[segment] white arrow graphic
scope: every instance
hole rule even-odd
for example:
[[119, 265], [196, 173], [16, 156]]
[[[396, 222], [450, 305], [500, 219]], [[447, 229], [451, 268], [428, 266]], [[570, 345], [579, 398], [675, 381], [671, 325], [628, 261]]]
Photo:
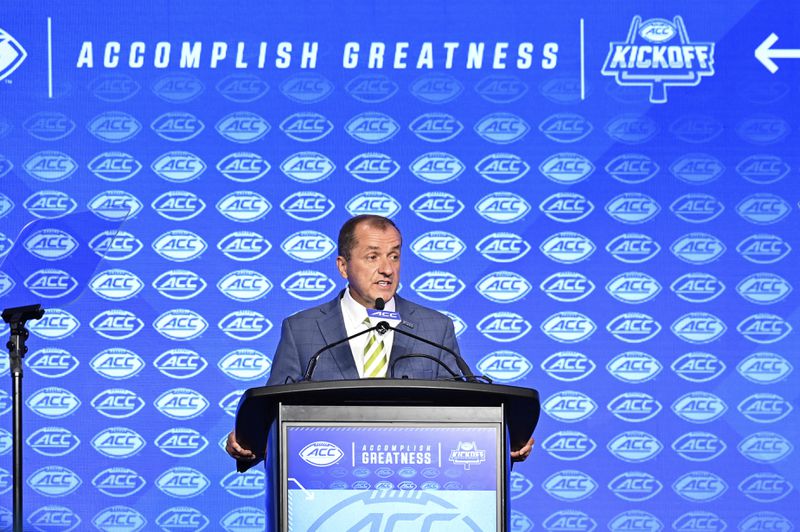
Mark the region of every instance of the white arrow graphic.
[[773, 75], [779, 68], [773, 59], [778, 58], [800, 58], [800, 49], [772, 49], [772, 47], [779, 39], [775, 33], [771, 33], [756, 49], [754, 53], [756, 59], [760, 61]]
[[299, 481], [294, 478], [288, 478], [287, 480], [288, 482], [292, 482], [297, 485], [304, 494], [305, 496], [305, 500], [313, 500], [315, 499], [315, 495], [304, 488]]

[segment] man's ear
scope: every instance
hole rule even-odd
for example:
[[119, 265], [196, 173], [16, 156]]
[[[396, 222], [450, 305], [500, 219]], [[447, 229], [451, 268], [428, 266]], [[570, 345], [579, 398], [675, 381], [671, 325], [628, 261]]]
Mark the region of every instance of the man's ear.
[[347, 263], [346, 259], [342, 256], [337, 256], [336, 263], [337, 268], [340, 274], [344, 279], [348, 279], [347, 270]]

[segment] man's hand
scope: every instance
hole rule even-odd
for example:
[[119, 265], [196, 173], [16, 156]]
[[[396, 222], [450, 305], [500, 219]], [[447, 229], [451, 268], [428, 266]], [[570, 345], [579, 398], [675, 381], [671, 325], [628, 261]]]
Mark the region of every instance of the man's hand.
[[225, 449], [230, 456], [237, 460], [255, 460], [256, 458], [255, 454], [251, 451], [241, 446], [237, 441], [234, 433], [232, 430], [228, 436]]
[[535, 442], [534, 438], [530, 438], [528, 442], [521, 448], [515, 451], [512, 451], [510, 455], [513, 462], [519, 462], [523, 461], [531, 454], [532, 448]]

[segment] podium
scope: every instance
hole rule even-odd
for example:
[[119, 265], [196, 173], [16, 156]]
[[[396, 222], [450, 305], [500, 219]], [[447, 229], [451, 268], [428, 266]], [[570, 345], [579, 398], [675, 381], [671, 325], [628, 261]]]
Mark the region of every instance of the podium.
[[[532, 434], [540, 416], [539, 393], [532, 389], [483, 383], [397, 379], [364, 379], [349, 381], [316, 381], [252, 388], [243, 393], [237, 411], [235, 428], [238, 441], [265, 460], [267, 520], [268, 531], [419, 530], [474, 531], [509, 531], [509, 449], [522, 447]], [[261, 460], [236, 463], [242, 473]]]

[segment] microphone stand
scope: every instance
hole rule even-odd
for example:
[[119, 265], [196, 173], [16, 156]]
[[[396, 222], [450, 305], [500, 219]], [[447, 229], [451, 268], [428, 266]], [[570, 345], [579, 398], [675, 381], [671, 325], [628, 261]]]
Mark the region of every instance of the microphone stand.
[[385, 333], [385, 329], [382, 333], [380, 327], [386, 322], [381, 322], [376, 325], [340, 340], [324, 346], [316, 352], [314, 354], [309, 360], [306, 370], [301, 381], [310, 381], [317, 364], [318, 360], [323, 352], [327, 350], [349, 341], [362, 335], [376, 330], [381, 334]]

